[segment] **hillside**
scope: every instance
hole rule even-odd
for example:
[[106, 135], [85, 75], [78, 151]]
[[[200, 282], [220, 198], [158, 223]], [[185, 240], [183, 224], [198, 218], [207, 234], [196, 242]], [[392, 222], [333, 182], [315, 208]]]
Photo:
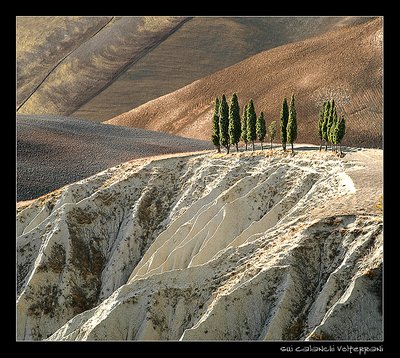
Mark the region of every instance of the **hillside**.
[[382, 211], [377, 205], [382, 195], [382, 151], [347, 149], [343, 160], [304, 144], [294, 157], [280, 151], [244, 152], [223, 156], [207, 153], [131, 161], [106, 170], [94, 176], [69, 185], [54, 193], [19, 208], [17, 215], [17, 340], [268, 340], [341, 340], [382, 340], [382, 268], [383, 252]]
[[213, 148], [209, 142], [196, 140], [140, 129], [113, 126], [70, 117], [48, 116], [18, 115], [16, 124], [17, 136], [17, 201], [33, 199], [57, 189], [65, 185], [87, 177], [126, 161], [144, 157], [181, 152], [189, 152]]
[[196, 80], [242, 60], [261, 51], [291, 42], [302, 40], [336, 28], [369, 20], [364, 17], [162, 17], [23, 17], [17, 17], [17, 113], [32, 114], [71, 115], [96, 121], [104, 121], [158, 97], [178, 89]]
[[23, 17], [17, 17], [17, 109], [19, 114], [35, 114], [70, 115], [81, 106], [111, 83], [119, 74], [153, 48], [185, 21], [183, 17], [35, 17]]
[[257, 112], [264, 111], [267, 124], [274, 120], [278, 120], [283, 98], [295, 93], [298, 124], [298, 142], [317, 143], [316, 126], [320, 106], [324, 100], [334, 97], [339, 113], [346, 115], [347, 123], [346, 145], [362, 147], [382, 147], [383, 107], [382, 77], [383, 73], [382, 43], [383, 39], [382, 17], [367, 22], [338, 29], [313, 38], [281, 46], [262, 52], [236, 64], [198, 80], [176, 91], [156, 99], [109, 120], [105, 123], [145, 128], [200, 139], [209, 140], [212, 114], [215, 98], [225, 93], [229, 100], [233, 92], [237, 92], [240, 106], [253, 97]]

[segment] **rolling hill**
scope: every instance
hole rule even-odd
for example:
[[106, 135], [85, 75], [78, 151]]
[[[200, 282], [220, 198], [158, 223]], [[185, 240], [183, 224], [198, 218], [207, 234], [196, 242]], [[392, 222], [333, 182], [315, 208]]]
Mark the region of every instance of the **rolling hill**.
[[17, 109], [19, 114], [46, 114], [79, 117], [101, 122], [161, 96], [176, 90], [196, 80], [242, 60], [261, 51], [308, 38], [341, 27], [367, 21], [366, 17], [147, 17], [17, 17]]
[[335, 98], [339, 114], [345, 114], [347, 122], [345, 145], [363, 147], [382, 147], [383, 107], [383, 90], [382, 86], [383, 68], [382, 48], [383, 36], [382, 18], [374, 18], [367, 22], [340, 28], [309, 39], [281, 46], [262, 52], [247, 59], [196, 81], [176, 91], [146, 103], [105, 122], [111, 124], [145, 128], [195, 138], [208, 140], [210, 136], [211, 119], [215, 98], [225, 93], [229, 100], [233, 92], [237, 92], [240, 106], [253, 97], [257, 112], [264, 111], [267, 124], [274, 120], [278, 120], [283, 98], [295, 93], [298, 122], [298, 141], [304, 143], [318, 143], [316, 130], [319, 109], [325, 99]]
[[133, 159], [172, 153], [197, 151], [212, 148], [211, 143], [146, 130], [108, 125], [80, 119], [67, 117], [36, 115], [17, 115], [17, 201], [33, 199], [57, 189], [65, 185], [88, 177], [108, 168]]
[[36, 114], [69, 115], [111, 83], [128, 66], [143, 56], [178, 27], [187, 18], [177, 17], [17, 17], [17, 109], [19, 114]]

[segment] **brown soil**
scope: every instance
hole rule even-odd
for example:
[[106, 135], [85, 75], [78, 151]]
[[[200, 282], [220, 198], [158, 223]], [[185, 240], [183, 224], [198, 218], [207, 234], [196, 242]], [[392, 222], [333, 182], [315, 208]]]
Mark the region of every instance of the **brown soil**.
[[383, 102], [382, 83], [383, 68], [382, 51], [383, 23], [381, 18], [376, 18], [368, 22], [339, 29], [311, 39], [282, 46], [260, 53], [232, 66], [197, 81], [174, 92], [154, 100], [110, 120], [105, 123], [144, 128], [195, 138], [210, 140], [211, 121], [215, 98], [225, 93], [229, 101], [233, 92], [237, 92], [241, 108], [251, 97], [254, 101], [257, 113], [263, 110], [268, 124], [274, 120], [278, 120], [284, 96], [290, 99], [291, 94], [295, 93], [298, 125], [298, 142], [318, 144], [316, 129], [319, 110], [324, 100], [335, 98], [339, 114], [345, 114], [347, 122], [345, 145], [360, 147], [382, 147]]
[[162, 133], [138, 129], [107, 125], [68, 117], [34, 116], [17, 115], [17, 201], [36, 198], [68, 184], [85, 178], [119, 164], [133, 159], [165, 154], [212, 149], [212, 143], [187, 138], [183, 138]]
[[367, 21], [369, 17], [300, 17], [197, 17], [191, 18], [159, 16], [114, 17], [62, 16], [37, 17], [23, 16], [17, 18], [16, 38], [17, 52], [17, 106], [19, 114], [34, 114], [71, 115], [99, 122], [109, 119], [156, 98], [176, 90], [190, 83], [265, 50], [318, 35], [336, 28]]

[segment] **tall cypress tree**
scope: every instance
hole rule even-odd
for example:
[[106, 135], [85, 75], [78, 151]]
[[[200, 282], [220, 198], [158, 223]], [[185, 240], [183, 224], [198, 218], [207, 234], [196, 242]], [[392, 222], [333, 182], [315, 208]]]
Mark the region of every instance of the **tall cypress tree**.
[[219, 115], [220, 140], [220, 144], [224, 146], [227, 150], [227, 154], [229, 154], [230, 145], [229, 136], [229, 129], [228, 131], [229, 123], [229, 108], [226, 99], [225, 95], [222, 95], [222, 98], [220, 102]]
[[285, 97], [283, 101], [282, 108], [280, 114], [280, 121], [281, 135], [281, 139], [283, 150], [286, 151], [287, 135], [287, 131], [286, 133], [289, 114], [288, 105], [286, 97]]
[[217, 149], [218, 153], [220, 153], [221, 152], [220, 147], [220, 139], [219, 134], [220, 136], [219, 121], [219, 110], [220, 102], [218, 96], [215, 100], [215, 104], [213, 116], [212, 125], [212, 130], [211, 139], [213, 144]]
[[264, 114], [261, 110], [260, 116], [257, 118], [256, 127], [256, 133], [257, 137], [261, 144], [261, 150], [263, 150], [263, 142], [265, 138], [266, 134], [266, 124], [264, 116]]
[[256, 132], [256, 121], [257, 119], [253, 101], [251, 98], [250, 100], [247, 107], [247, 140], [252, 143], [252, 149], [254, 152], [255, 148], [255, 147], [254, 143], [257, 137]]
[[241, 121], [241, 138], [245, 144], [245, 149], [247, 152], [247, 142], [248, 144], [247, 135], [247, 104], [245, 104], [243, 108], [243, 111]]
[[287, 140], [291, 145], [292, 154], [294, 154], [293, 146], [293, 142], [297, 139], [297, 118], [295, 106], [294, 94], [292, 94], [290, 103], [289, 108], [289, 115], [287, 127]]
[[270, 148], [272, 151], [272, 142], [275, 138], [277, 129], [276, 126], [276, 121], [272, 121], [274, 122], [271, 122], [268, 128], [269, 129], [270, 143]]
[[324, 113], [324, 120], [322, 126], [322, 138], [325, 142], [325, 151], [327, 151], [328, 136], [327, 135], [327, 127], [330, 113], [331, 103], [330, 101], [327, 101], [325, 106]]
[[336, 127], [335, 134], [335, 138], [336, 144], [339, 144], [339, 147], [340, 155], [342, 155], [341, 144], [342, 141], [346, 131], [346, 129], [345, 118], [343, 114], [338, 121]]
[[[335, 108], [335, 103], [334, 99], [333, 99], [330, 106], [327, 119], [326, 130], [326, 138], [329, 143], [331, 143], [330, 138], [330, 130], [333, 123]], [[326, 149], [327, 151], [327, 146]]]
[[318, 130], [318, 135], [320, 139], [320, 146], [319, 150], [321, 151], [322, 147], [323, 137], [323, 132], [324, 118], [325, 108], [327, 104], [327, 102], [325, 101], [319, 113]]
[[240, 140], [241, 134], [241, 127], [240, 112], [238, 100], [236, 93], [233, 93], [229, 110], [229, 124], [228, 133], [229, 131], [230, 144], [231, 144], [236, 146], [236, 150], [238, 153], [238, 144]]
[[328, 139], [332, 146], [332, 151], [334, 151], [337, 143], [336, 142], [336, 137], [335, 133], [338, 122], [337, 111], [335, 107], [333, 110], [332, 117], [329, 129], [328, 135]]

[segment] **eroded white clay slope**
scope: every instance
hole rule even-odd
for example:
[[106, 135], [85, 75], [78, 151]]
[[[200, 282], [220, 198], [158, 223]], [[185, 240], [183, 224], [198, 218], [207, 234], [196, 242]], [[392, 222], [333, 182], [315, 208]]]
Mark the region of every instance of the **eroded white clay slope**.
[[[309, 213], [323, 204], [342, 197], [356, 195], [356, 189], [341, 160], [333, 157], [320, 157], [318, 153], [290, 156], [253, 155], [249, 153], [216, 158], [209, 154], [191, 155], [137, 163], [126, 163], [69, 186], [43, 201], [38, 200], [17, 214], [18, 297], [17, 306], [17, 338], [23, 340], [37, 339], [66, 340], [227, 340], [344, 339], [381, 339], [381, 313], [382, 219], [373, 215], [343, 215], [310, 217]], [[375, 312], [368, 317], [358, 317], [356, 311], [366, 308]], [[344, 316], [351, 322], [342, 332], [337, 325]]]

